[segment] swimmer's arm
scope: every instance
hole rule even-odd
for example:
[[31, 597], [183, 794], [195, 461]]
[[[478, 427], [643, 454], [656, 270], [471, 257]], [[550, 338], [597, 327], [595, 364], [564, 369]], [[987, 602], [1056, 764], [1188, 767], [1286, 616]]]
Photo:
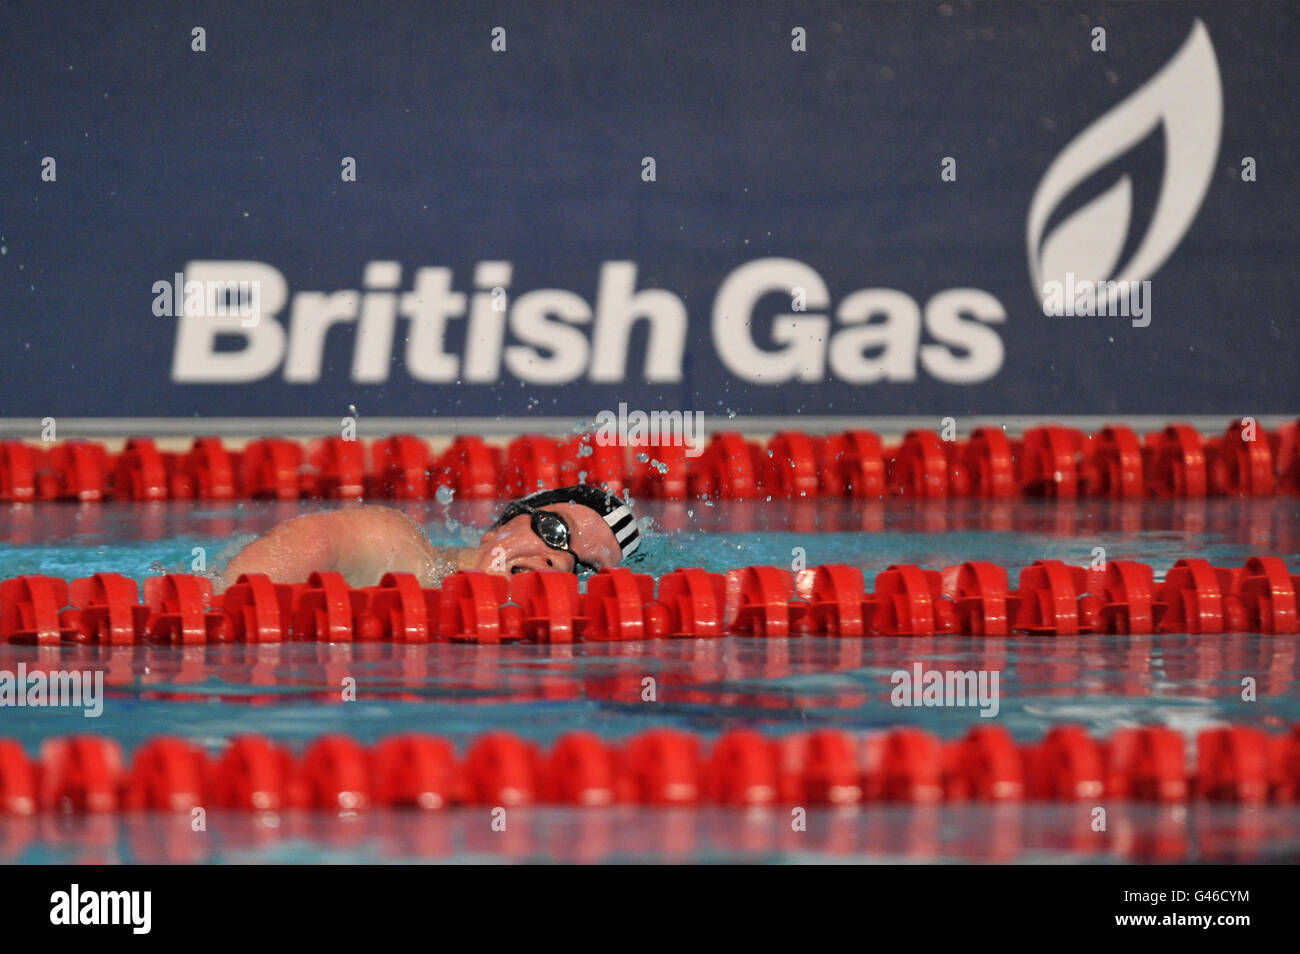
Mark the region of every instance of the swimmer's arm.
[[242, 573], [264, 573], [276, 582], [303, 582], [315, 571], [339, 571], [351, 586], [375, 585], [386, 572], [414, 572], [424, 585], [432, 585], [446, 570], [445, 561], [417, 524], [400, 511], [380, 506], [364, 506], [329, 512], [305, 515], [278, 524], [264, 536], [247, 545], [230, 562], [222, 574], [221, 589], [235, 582]]

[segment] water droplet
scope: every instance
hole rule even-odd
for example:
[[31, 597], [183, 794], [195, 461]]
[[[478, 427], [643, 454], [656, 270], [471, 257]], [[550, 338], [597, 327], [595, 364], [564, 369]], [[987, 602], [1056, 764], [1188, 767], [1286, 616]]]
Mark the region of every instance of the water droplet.
[[435, 498], [439, 504], [445, 505], [449, 505], [454, 498], [454, 490], [450, 487], [445, 485], [441, 485], [436, 489]]

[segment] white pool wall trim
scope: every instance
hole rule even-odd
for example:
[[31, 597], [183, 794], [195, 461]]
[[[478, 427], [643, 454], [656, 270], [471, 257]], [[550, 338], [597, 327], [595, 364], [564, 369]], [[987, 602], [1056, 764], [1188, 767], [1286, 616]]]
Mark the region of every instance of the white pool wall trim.
[[[268, 436], [309, 438], [336, 433], [346, 410], [334, 417], [57, 417], [58, 439], [77, 438], [109, 440], [138, 436], [188, 439], [198, 435], [237, 439]], [[1235, 409], [1216, 414], [1178, 415], [1129, 415], [1122, 412], [1088, 415], [1033, 414], [953, 416], [958, 434], [965, 435], [980, 427], [1002, 427], [1015, 436], [1030, 428], [1051, 423], [1090, 432], [1111, 424], [1124, 424], [1141, 434], [1174, 423], [1188, 423], [1206, 435], [1220, 435], [1232, 420], [1249, 415], [1266, 430], [1298, 420], [1300, 414], [1251, 414], [1249, 410]], [[578, 417], [367, 417], [363, 408], [356, 418], [357, 435], [366, 439], [405, 433], [438, 438], [473, 433], [487, 437], [511, 437], [526, 433], [560, 435], [594, 429], [595, 409], [583, 428]], [[943, 426], [943, 416], [732, 416], [705, 413], [706, 432], [737, 431], [756, 438], [789, 429], [815, 434], [866, 428], [884, 437], [896, 437], [912, 429], [937, 429]], [[40, 440], [43, 424], [40, 418], [0, 418], [0, 439]]]

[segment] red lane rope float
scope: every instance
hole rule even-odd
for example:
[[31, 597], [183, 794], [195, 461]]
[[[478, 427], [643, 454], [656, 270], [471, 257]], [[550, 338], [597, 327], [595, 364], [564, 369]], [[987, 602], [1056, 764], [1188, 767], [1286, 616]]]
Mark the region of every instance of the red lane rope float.
[[717, 573], [697, 568], [678, 569], [658, 579], [621, 567], [599, 571], [580, 594], [573, 574], [545, 571], [505, 577], [476, 571], [451, 574], [439, 588], [423, 588], [412, 573], [389, 573], [376, 586], [352, 588], [335, 572], [314, 573], [306, 583], [278, 584], [261, 574], [244, 575], [219, 596], [206, 578], [177, 574], [149, 578], [142, 588], [122, 574], [104, 573], [71, 581], [37, 574], [0, 581], [0, 643], [170, 644], [316, 642], [593, 642], [736, 635], [758, 637], [923, 637], [940, 635], [999, 636], [1022, 633], [1039, 636], [1258, 633], [1271, 635], [1300, 634], [1299, 580], [1277, 556], [1254, 556], [1237, 568], [1216, 567], [1199, 558], [1179, 560], [1158, 584], [1150, 565], [1115, 560], [1093, 569], [1043, 559], [1021, 570], [1015, 590], [1004, 567], [974, 560], [939, 571], [894, 564], [878, 574], [869, 592], [860, 569], [828, 564], [794, 574], [780, 567], [758, 566]]
[[547, 749], [503, 731], [479, 735], [460, 756], [447, 739], [417, 733], [393, 736], [368, 747], [341, 734], [317, 738], [299, 753], [258, 735], [237, 735], [214, 755], [183, 739], [157, 736], [138, 747], [129, 762], [113, 739], [88, 735], [47, 739], [34, 760], [14, 741], [0, 739], [0, 815], [30, 815], [42, 812], [105, 813], [136, 810], [189, 811], [197, 807], [250, 811], [313, 809], [356, 811], [376, 807], [511, 806], [549, 804], [595, 807], [620, 804], [757, 806], [1036, 801], [1124, 801], [1178, 803], [1199, 800], [1257, 805], [1300, 802], [1300, 724], [1279, 735], [1240, 725], [1205, 729], [1193, 741], [1164, 727], [1129, 728], [1098, 741], [1078, 726], [1056, 726], [1035, 742], [1019, 744], [1001, 727], [978, 726], [951, 742], [912, 727], [864, 735], [830, 729], [773, 739], [749, 729], [727, 731], [711, 743], [688, 732], [658, 728], [616, 743], [582, 731], [561, 736]]
[[404, 434], [367, 442], [336, 437], [300, 442], [274, 438], [254, 440], [236, 452], [214, 438], [197, 438], [186, 453], [163, 452], [147, 437], [132, 438], [118, 455], [93, 441], [73, 440], [44, 446], [0, 440], [0, 502], [202, 499], [428, 499], [445, 485], [463, 499], [491, 499], [584, 481], [650, 498], [675, 499], [704, 495], [726, 499], [908, 496], [922, 499], [967, 497], [1142, 498], [1226, 496], [1254, 497], [1300, 493], [1300, 420], [1270, 431], [1238, 419], [1222, 435], [1205, 438], [1189, 425], [1174, 424], [1140, 438], [1132, 429], [1115, 423], [1094, 434], [1054, 425], [1030, 428], [1017, 440], [994, 428], [979, 428], [964, 440], [944, 440], [934, 431], [912, 430], [890, 448], [868, 430], [821, 436], [783, 430], [764, 444], [731, 432], [716, 432], [696, 457], [681, 446], [614, 446], [586, 434], [561, 439], [524, 434], [503, 447], [489, 445], [479, 436], [461, 435], [439, 456], [420, 438]]

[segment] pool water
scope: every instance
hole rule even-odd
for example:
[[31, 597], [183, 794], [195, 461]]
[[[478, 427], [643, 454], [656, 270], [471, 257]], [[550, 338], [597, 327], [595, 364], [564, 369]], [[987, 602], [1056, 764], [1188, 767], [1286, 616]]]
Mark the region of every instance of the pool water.
[[[1077, 723], [1096, 735], [1139, 724], [1162, 724], [1190, 734], [1227, 721], [1277, 729], [1300, 721], [1300, 640], [1290, 635], [872, 639], [705, 639], [554, 646], [284, 644], [199, 647], [0, 647], [0, 669], [37, 665], [104, 670], [108, 696], [100, 719], [69, 708], [0, 709], [0, 736], [18, 739], [32, 754], [45, 738], [88, 731], [111, 736], [128, 751], [156, 734], [179, 735], [216, 750], [231, 734], [258, 732], [293, 744], [338, 731], [368, 743], [402, 730], [439, 733], [461, 745], [487, 730], [508, 730], [543, 744], [579, 728], [616, 740], [653, 727], [677, 727], [710, 736], [743, 725], [774, 735], [824, 727], [868, 730], [908, 724], [953, 739], [977, 723], [1003, 726], [1019, 740], [1034, 740], [1056, 724]], [[1082, 805], [873, 807], [809, 812], [808, 830], [794, 840], [782, 811], [533, 808], [512, 816], [510, 833], [491, 832], [480, 809], [435, 813], [373, 812], [346, 818], [299, 812], [272, 819], [212, 815], [208, 836], [196, 841], [186, 820], [150, 815], [105, 819], [0, 819], [0, 858], [10, 861], [722, 860], [1283, 860], [1300, 858], [1300, 810], [1293, 808], [1115, 806], [1108, 836], [1092, 832]], [[1138, 502], [1050, 501], [661, 503], [642, 507], [654, 526], [637, 569], [657, 576], [683, 565], [723, 571], [737, 566], [848, 563], [872, 577], [893, 562], [938, 569], [977, 558], [1003, 564], [1012, 576], [1038, 558], [1088, 564], [1100, 546], [1109, 560], [1133, 559], [1152, 564], [1158, 580], [1178, 558], [1197, 556], [1231, 567], [1258, 553], [1275, 553], [1300, 570], [1300, 499]], [[157, 572], [190, 570], [198, 549], [210, 569], [276, 521], [322, 505], [254, 502], [226, 506], [97, 504], [14, 505], [0, 513], [0, 578], [39, 572], [69, 578], [114, 570], [141, 579]], [[981, 718], [979, 708], [897, 708], [890, 704], [891, 673], [920, 663], [925, 669], [997, 670], [1001, 688], [995, 718]], [[490, 521], [495, 505], [476, 501], [408, 506], [438, 545], [469, 542]], [[1258, 681], [1258, 701], [1241, 701], [1242, 678]], [[345, 677], [357, 680], [357, 701], [342, 701]], [[656, 701], [641, 701], [646, 677], [655, 679]]]

